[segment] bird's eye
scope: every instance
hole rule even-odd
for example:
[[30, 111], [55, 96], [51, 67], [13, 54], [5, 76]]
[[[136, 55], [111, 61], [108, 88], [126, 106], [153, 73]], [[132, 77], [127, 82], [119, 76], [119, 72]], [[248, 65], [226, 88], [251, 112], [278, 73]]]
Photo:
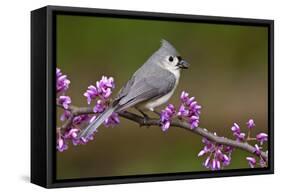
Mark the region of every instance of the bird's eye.
[[174, 59], [171, 55], [168, 60], [171, 62], [173, 62]]

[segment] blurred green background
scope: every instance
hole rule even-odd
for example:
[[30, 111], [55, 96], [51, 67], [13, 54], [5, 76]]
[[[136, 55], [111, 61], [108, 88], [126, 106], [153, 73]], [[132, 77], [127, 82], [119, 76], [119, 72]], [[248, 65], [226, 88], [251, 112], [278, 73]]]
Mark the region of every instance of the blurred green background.
[[[150, 55], [160, 47], [160, 40], [165, 39], [171, 42], [181, 54], [192, 66], [187, 70], [182, 71], [180, 83], [174, 95], [169, 102], [179, 106], [179, 96], [182, 90], [188, 91], [203, 107], [199, 126], [205, 127], [212, 131], [216, 131], [218, 135], [232, 137], [230, 129], [234, 121], [239, 123], [242, 128], [246, 127], [246, 123], [249, 118], [254, 118], [257, 127], [253, 134], [262, 131], [267, 132], [268, 112], [267, 64], [268, 60], [268, 32], [266, 27], [245, 26], [163, 21], [109, 18], [85, 16], [57, 15], [57, 66], [66, 74], [71, 81], [70, 88], [67, 93], [72, 99], [73, 104], [79, 106], [87, 106], [85, 97], [83, 95], [89, 85], [100, 79], [102, 75], [113, 76], [116, 82], [115, 95], [122, 86]], [[177, 128], [170, 128], [166, 134], [159, 127], [141, 128], [135, 123], [121, 118], [121, 124], [114, 128], [107, 128], [101, 126], [93, 141], [85, 145], [73, 146], [63, 153], [57, 153], [57, 179], [149, 174], [160, 173], [202, 171], [207, 170], [202, 167], [203, 158], [198, 158], [197, 154], [203, 146], [201, 142], [201, 137]], [[239, 150], [233, 152], [231, 165], [224, 169], [249, 168], [245, 158], [249, 154]], [[59, 118], [61, 112], [58, 108], [57, 124], [61, 125]]]

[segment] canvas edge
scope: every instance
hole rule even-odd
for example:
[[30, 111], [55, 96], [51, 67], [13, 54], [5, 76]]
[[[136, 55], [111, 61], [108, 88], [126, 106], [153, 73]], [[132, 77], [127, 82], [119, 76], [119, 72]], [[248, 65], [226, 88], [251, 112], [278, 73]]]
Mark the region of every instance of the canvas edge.
[[[84, 186], [114, 184], [130, 183], [159, 181], [182, 180], [187, 179], [210, 178], [218, 177], [241, 176], [251, 175], [272, 174], [274, 173], [274, 137], [273, 133], [274, 121], [274, 109], [273, 111], [274, 102], [273, 93], [274, 89], [273, 85], [274, 79], [273, 77], [274, 73], [273, 67], [274, 53], [274, 20], [262, 19], [237, 18], [227, 17], [207, 16], [189, 15], [165, 13], [146, 12], [104, 9], [86, 8], [55, 6], [47, 6], [40, 9], [46, 9], [46, 17], [47, 27], [46, 32], [47, 42], [43, 45], [47, 49], [46, 56], [46, 73], [47, 77], [46, 90], [47, 88], [46, 97], [47, 128], [45, 135], [46, 145], [45, 144], [46, 152], [46, 179], [45, 184], [40, 185], [49, 188]], [[149, 19], [165, 19], [170, 18], [174, 20], [184, 20], [191, 19], [196, 22], [197, 21], [212, 22], [237, 24], [246, 25], [261, 25], [269, 27], [269, 103], [270, 107], [269, 114], [270, 139], [272, 143], [270, 147], [269, 156], [270, 163], [269, 167], [261, 171], [258, 169], [254, 171], [231, 172], [223, 171], [213, 174], [206, 172], [201, 172], [197, 174], [173, 174], [163, 175], [139, 176], [103, 178], [92, 180], [86, 179], [82, 180], [70, 180], [63, 182], [55, 180], [55, 174], [54, 169], [55, 165], [54, 158], [54, 135], [52, 131], [53, 127], [53, 119], [54, 108], [47, 108], [52, 107], [53, 97], [53, 83], [54, 72], [53, 67], [54, 57], [52, 49], [54, 45], [54, 34], [52, 29], [53, 23], [54, 12], [66, 12], [90, 14], [92, 13], [104, 15], [105, 14], [112, 16], [141, 17], [145, 17]], [[38, 184], [33, 182], [31, 177], [31, 182]]]
[[47, 159], [46, 140], [46, 86], [46, 28], [47, 30], [46, 21], [46, 12], [47, 8], [46, 7], [31, 11], [31, 84], [31, 139], [31, 163], [30, 182], [44, 187], [46, 186], [47, 168], [46, 163]]

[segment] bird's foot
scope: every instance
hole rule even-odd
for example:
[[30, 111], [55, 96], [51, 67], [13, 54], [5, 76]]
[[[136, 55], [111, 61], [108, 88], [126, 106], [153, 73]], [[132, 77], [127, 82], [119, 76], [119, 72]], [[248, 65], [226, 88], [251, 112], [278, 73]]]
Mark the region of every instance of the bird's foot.
[[147, 114], [143, 114], [143, 125], [147, 125], [148, 128], [147, 122], [148, 123], [149, 118]]
[[150, 119], [148, 115], [143, 112], [143, 111], [138, 108], [135, 108], [142, 114], [143, 118], [143, 122], [139, 125], [141, 126], [145, 126], [149, 127], [149, 125], [147, 125], [147, 124], [149, 120]]
[[149, 128], [148, 122], [150, 118], [149, 117], [147, 114], [143, 114], [143, 120], [141, 124], [140, 122], [140, 127], [145, 126], [148, 128]]

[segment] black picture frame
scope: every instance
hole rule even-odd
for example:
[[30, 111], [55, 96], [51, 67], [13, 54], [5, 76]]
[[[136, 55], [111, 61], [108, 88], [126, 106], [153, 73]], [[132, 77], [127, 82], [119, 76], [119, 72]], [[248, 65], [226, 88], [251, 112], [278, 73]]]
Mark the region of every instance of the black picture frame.
[[[274, 20], [251, 19], [192, 15], [128, 11], [86, 8], [54, 6], [47, 6], [31, 12], [31, 182], [38, 185], [48, 188], [65, 187], [95, 185], [128, 183], [154, 181], [161, 181], [202, 178], [221, 177], [264, 174], [270, 174], [274, 173], [274, 76]], [[55, 121], [56, 115], [55, 101], [56, 97], [55, 86], [56, 42], [56, 36], [55, 32], [56, 24], [56, 14], [61, 13], [75, 15], [100, 16], [107, 17], [129, 18], [148, 19], [170, 21], [184, 21], [200, 23], [230, 24], [259, 26], [264, 26], [268, 27], [268, 40], [269, 44], [268, 49], [268, 65], [268, 93], [269, 97], [268, 105], [269, 109], [268, 114], [268, 118], [269, 140], [268, 145], [269, 165], [267, 168], [228, 170], [220, 171], [219, 173], [207, 172], [174, 173], [131, 176], [124, 176], [100, 178], [95, 178], [64, 180], [56, 180], [55, 174], [56, 166], [55, 129], [56, 125]]]

